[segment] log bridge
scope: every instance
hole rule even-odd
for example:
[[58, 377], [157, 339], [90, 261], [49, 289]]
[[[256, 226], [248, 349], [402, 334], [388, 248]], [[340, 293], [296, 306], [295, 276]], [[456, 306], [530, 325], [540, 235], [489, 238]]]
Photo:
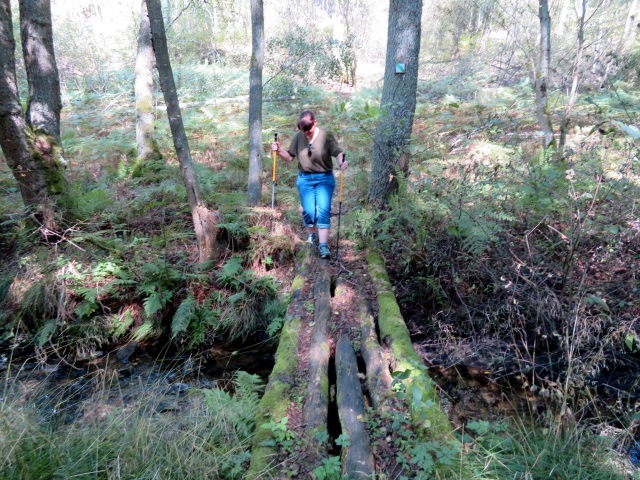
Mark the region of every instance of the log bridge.
[[[329, 264], [316, 258], [304, 247], [298, 253], [295, 276], [291, 288], [291, 297], [276, 353], [276, 361], [260, 404], [250, 466], [245, 478], [280, 478], [283, 467], [278, 461], [278, 449], [274, 432], [261, 426], [270, 422], [278, 422], [289, 415], [292, 408], [301, 409], [301, 429], [307, 448], [315, 454], [301, 461], [317, 465], [328, 456], [328, 441], [331, 427], [328, 423], [331, 409], [337, 409], [341, 433], [348, 436], [349, 443], [340, 450], [343, 477], [351, 479], [375, 478], [375, 464], [365, 423], [365, 402], [375, 410], [393, 409], [392, 371], [402, 371], [406, 391], [422, 390], [422, 399], [433, 401], [410, 405], [412, 418], [420, 436], [433, 439], [452, 438], [452, 428], [446, 415], [442, 409], [432, 381], [426, 374], [422, 359], [415, 352], [390, 283], [382, 256], [374, 251], [367, 255], [367, 280], [373, 283], [376, 293], [378, 314], [376, 319], [361, 294], [353, 297], [357, 303], [355, 311], [358, 318], [350, 322], [359, 332], [346, 332], [336, 328], [332, 321], [331, 299], [342, 295], [348, 287], [340, 277], [332, 279]], [[313, 291], [313, 322], [302, 325], [303, 316], [309, 317], [309, 292]], [[361, 359], [359, 366], [354, 343]]]

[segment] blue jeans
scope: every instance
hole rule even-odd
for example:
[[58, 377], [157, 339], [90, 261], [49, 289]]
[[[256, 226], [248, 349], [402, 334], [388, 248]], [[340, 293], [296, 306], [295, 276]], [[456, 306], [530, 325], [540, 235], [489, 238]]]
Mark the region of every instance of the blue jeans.
[[310, 173], [300, 172], [296, 184], [299, 192], [303, 213], [303, 219], [305, 227], [311, 227], [316, 226], [321, 229], [326, 229], [330, 228], [331, 201], [335, 186], [335, 179], [332, 171], [323, 173]]

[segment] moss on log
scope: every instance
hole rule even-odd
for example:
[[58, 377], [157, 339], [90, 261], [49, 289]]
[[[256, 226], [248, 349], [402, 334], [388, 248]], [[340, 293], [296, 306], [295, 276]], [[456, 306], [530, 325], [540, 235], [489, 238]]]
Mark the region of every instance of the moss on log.
[[381, 340], [389, 346], [393, 356], [392, 363], [394, 370], [401, 372], [406, 372], [407, 377], [404, 382], [408, 396], [408, 403], [411, 409], [412, 419], [419, 432], [429, 438], [443, 440], [451, 437], [453, 429], [445, 413], [440, 406], [439, 399], [432, 380], [428, 376], [421, 357], [414, 350], [407, 327], [402, 316], [388, 276], [383, 258], [376, 251], [370, 251], [367, 256], [368, 270], [376, 290], [379, 308], [378, 319]]
[[307, 281], [306, 274], [308, 270], [309, 256], [303, 248], [298, 255], [297, 274], [293, 281], [291, 300], [286, 312], [286, 319], [281, 332], [275, 357], [276, 361], [263, 396], [259, 404], [256, 419], [256, 433], [253, 439], [250, 466], [244, 478], [251, 479], [264, 475], [268, 470], [274, 461], [277, 453], [273, 432], [261, 426], [273, 420], [277, 423], [286, 416], [291, 400], [291, 390], [295, 383], [298, 360], [298, 349], [301, 326], [301, 320], [297, 312], [301, 311], [303, 300], [301, 293]]
[[361, 348], [362, 356], [366, 366], [366, 384], [373, 407], [378, 410], [386, 410], [389, 406], [392, 395], [392, 379], [389, 369], [389, 362], [384, 353], [378, 341], [373, 316], [370, 308], [364, 301], [360, 300], [358, 307], [358, 313], [361, 326], [362, 342]]

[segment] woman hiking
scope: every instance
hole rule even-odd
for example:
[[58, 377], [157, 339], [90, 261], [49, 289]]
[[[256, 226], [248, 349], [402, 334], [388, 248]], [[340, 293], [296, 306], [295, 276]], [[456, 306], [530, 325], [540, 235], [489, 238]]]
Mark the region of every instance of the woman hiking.
[[272, 142], [272, 151], [276, 152], [283, 160], [290, 162], [297, 158], [299, 172], [296, 184], [299, 192], [303, 213], [303, 221], [308, 234], [307, 241], [313, 245], [317, 244], [320, 257], [324, 259], [330, 258], [330, 251], [328, 247], [328, 242], [330, 227], [331, 201], [335, 186], [332, 157], [335, 157], [341, 170], [345, 170], [348, 166], [344, 153], [338, 142], [332, 134], [320, 128], [314, 114], [309, 110], [301, 112], [297, 126], [299, 130], [294, 136], [288, 149], [282, 149], [278, 141]]

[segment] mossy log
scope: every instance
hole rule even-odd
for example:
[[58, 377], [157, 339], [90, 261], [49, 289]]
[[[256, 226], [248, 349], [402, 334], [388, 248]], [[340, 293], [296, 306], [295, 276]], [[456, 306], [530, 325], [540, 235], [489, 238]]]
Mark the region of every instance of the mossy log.
[[244, 478], [251, 479], [264, 475], [268, 470], [274, 461], [277, 453], [273, 431], [261, 427], [272, 420], [278, 422], [287, 415], [287, 411], [291, 402], [291, 390], [295, 383], [298, 360], [298, 349], [301, 326], [301, 320], [299, 312], [303, 310], [303, 301], [302, 290], [307, 282], [308, 266], [310, 257], [305, 249], [301, 249], [297, 256], [297, 268], [296, 275], [292, 283], [292, 291], [291, 300], [286, 313], [286, 319], [281, 332], [278, 346], [275, 356], [275, 364], [270, 376], [264, 395], [259, 404], [256, 419], [256, 431], [252, 444], [252, 454], [249, 468]]
[[390, 365], [397, 371], [406, 372], [407, 377], [403, 382], [408, 393], [408, 402], [411, 409], [412, 420], [418, 428], [418, 432], [426, 437], [441, 440], [450, 439], [453, 429], [445, 413], [440, 406], [439, 399], [432, 380], [428, 376], [422, 359], [414, 350], [407, 327], [402, 316], [390, 281], [387, 274], [383, 258], [376, 251], [370, 251], [367, 256], [368, 270], [376, 290], [379, 308], [378, 321], [380, 337], [384, 344], [388, 345], [393, 357]]
[[[360, 326], [361, 338], [361, 354], [366, 366], [366, 387], [372, 406], [377, 410], [387, 410], [393, 395], [391, 389], [393, 383], [389, 368], [389, 361], [378, 340], [376, 329], [371, 307], [364, 295], [355, 295], [357, 322]], [[346, 281], [340, 276], [336, 282], [335, 297], [339, 298], [347, 292]]]
[[308, 389], [303, 410], [303, 420], [305, 427], [305, 434], [310, 442], [315, 445], [322, 456], [326, 453], [322, 451], [323, 446], [318, 443], [317, 434], [327, 432], [327, 426], [329, 395], [329, 388], [328, 369], [330, 357], [330, 353], [327, 332], [327, 324], [331, 314], [330, 305], [330, 273], [324, 268], [318, 274], [314, 290], [315, 306], [313, 331], [309, 353], [309, 370]]
[[392, 394], [392, 379], [389, 368], [389, 362], [378, 341], [373, 317], [370, 306], [361, 300], [358, 306], [358, 313], [361, 326], [362, 339], [361, 354], [366, 366], [366, 383], [372, 405], [377, 410], [386, 410], [389, 405]]
[[342, 459], [343, 465], [342, 473], [349, 479], [364, 479], [371, 478], [375, 471], [374, 460], [370, 448], [369, 437], [365, 427], [365, 410], [364, 399], [358, 376], [357, 360], [352, 346], [347, 337], [342, 336], [338, 341], [335, 354], [336, 370], [337, 403], [342, 433], [348, 435], [349, 441], [349, 446], [343, 449]]

